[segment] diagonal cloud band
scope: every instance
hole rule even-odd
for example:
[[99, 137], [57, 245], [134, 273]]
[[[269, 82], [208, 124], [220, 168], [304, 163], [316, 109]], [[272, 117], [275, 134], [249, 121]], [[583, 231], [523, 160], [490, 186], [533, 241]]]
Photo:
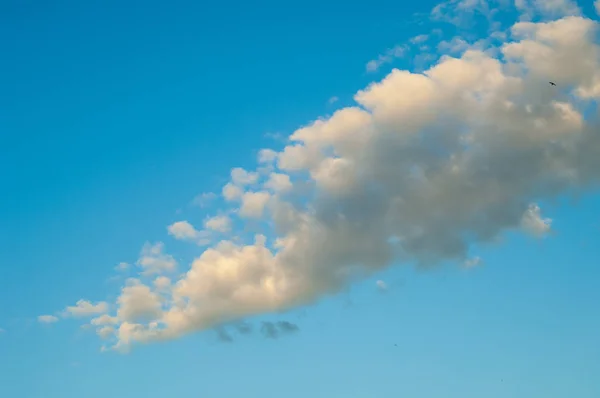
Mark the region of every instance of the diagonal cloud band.
[[[581, 16], [569, 16], [546, 22], [515, 22], [510, 31], [512, 39], [495, 48], [469, 48], [459, 57], [444, 56], [423, 74], [397, 69], [355, 94], [356, 105], [340, 109], [327, 119], [320, 119], [293, 132], [288, 145], [280, 151], [263, 150], [257, 170], [249, 172], [236, 168], [222, 194], [234, 208], [235, 225], [258, 220], [269, 227], [246, 245], [224, 240], [205, 250], [178, 280], [166, 277], [176, 264], [163, 252], [164, 246], [145, 246], [145, 272], [127, 282], [117, 302], [115, 316], [105, 314], [92, 320], [102, 338], [106, 338], [114, 349], [126, 350], [133, 344], [169, 339], [257, 314], [286, 310], [314, 301], [393, 264], [407, 262], [428, 265], [450, 260], [476, 265], [470, 254], [471, 246], [491, 241], [509, 229], [521, 229], [540, 237], [551, 230], [551, 220], [545, 219], [536, 203], [562, 195], [596, 188], [600, 178], [600, 133], [597, 101], [600, 96], [600, 49], [595, 37], [599, 23]], [[198, 233], [190, 223], [171, 226], [182, 239]], [[150, 271], [157, 279], [154, 287], [143, 280]], [[231, 224], [226, 227], [213, 228], [227, 233]]]

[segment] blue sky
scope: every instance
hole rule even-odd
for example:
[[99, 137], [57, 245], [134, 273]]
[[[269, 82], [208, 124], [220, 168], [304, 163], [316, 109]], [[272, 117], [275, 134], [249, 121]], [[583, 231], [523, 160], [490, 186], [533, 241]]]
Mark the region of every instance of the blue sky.
[[[431, 269], [416, 268], [395, 258], [386, 268], [352, 284], [344, 284], [341, 293], [329, 286], [314, 296], [304, 295], [312, 304], [281, 308], [281, 313], [265, 309], [246, 318], [256, 329], [262, 322], [293, 322], [299, 330], [277, 339], [264, 338], [258, 330], [244, 337], [232, 332], [234, 342], [219, 341], [213, 326], [157, 342], [135, 345], [129, 354], [99, 351], [104, 344], [82, 321], [59, 315], [81, 299], [110, 303], [112, 315], [126, 278], [115, 270], [120, 261], [131, 264], [131, 277], [144, 243], [162, 242], [184, 273], [207, 247], [175, 239], [166, 227], [184, 219], [201, 229], [203, 220], [214, 214], [232, 214], [234, 233], [251, 241], [257, 222], [264, 227], [270, 220], [250, 221], [234, 216], [228, 201], [219, 196], [232, 168], [257, 169], [257, 156], [263, 147], [280, 151], [288, 144], [283, 138], [316, 119], [355, 104], [353, 96], [373, 82], [381, 81], [392, 69], [424, 70], [440, 55], [431, 43], [459, 35], [470, 42], [486, 37], [491, 27], [481, 17], [475, 25], [459, 27], [430, 20], [436, 2], [306, 2], [294, 7], [279, 2], [242, 3], [206, 6], [194, 2], [3, 2], [0, 5], [0, 39], [4, 59], [0, 66], [0, 397], [128, 397], [254, 396], [310, 397], [600, 397], [600, 325], [596, 242], [600, 228], [597, 174], [577, 168], [584, 194], [578, 200], [567, 198], [571, 190], [555, 181], [535, 180], [538, 191], [520, 190], [523, 200], [535, 199], [551, 221], [552, 232], [539, 239], [509, 228], [512, 221], [496, 225], [501, 242], [473, 244], [473, 254], [482, 260], [480, 266], [467, 269], [453, 259]], [[552, 71], [575, 91], [590, 82], [587, 70]], [[412, 38], [429, 33], [430, 49], [411, 48], [396, 57], [385, 56]], [[399, 122], [383, 106], [373, 113], [383, 125], [410, 126], [409, 119]], [[194, 198], [207, 191], [217, 195], [208, 209], [191, 204]], [[515, 9], [502, 13], [497, 30], [510, 27], [519, 17]], [[527, 60], [532, 82], [545, 78], [534, 60]], [[579, 2], [585, 16], [597, 21], [592, 2]], [[43, 325], [38, 315], [54, 314], [60, 321]], [[365, 67], [371, 60], [386, 59], [376, 72]], [[562, 16], [535, 15], [534, 21], [544, 21]], [[558, 193], [546, 188], [546, 182], [560, 185]], [[386, 291], [377, 288], [376, 280], [385, 281]]]

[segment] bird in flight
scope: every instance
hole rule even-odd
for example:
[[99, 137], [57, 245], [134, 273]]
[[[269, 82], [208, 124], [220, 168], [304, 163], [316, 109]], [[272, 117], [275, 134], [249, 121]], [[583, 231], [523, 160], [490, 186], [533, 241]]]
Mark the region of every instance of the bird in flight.
[[550, 85], [555, 86], [557, 85], [553, 82], [549, 82]]

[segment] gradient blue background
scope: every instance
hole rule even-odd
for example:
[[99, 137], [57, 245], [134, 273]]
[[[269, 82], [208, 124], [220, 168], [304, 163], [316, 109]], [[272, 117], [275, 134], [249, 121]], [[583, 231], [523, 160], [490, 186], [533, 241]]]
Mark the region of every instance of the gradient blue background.
[[[167, 238], [165, 226], [179, 219], [178, 209], [201, 218], [201, 210], [189, 207], [192, 197], [204, 191], [219, 191], [233, 166], [253, 167], [258, 149], [279, 144], [265, 133], [288, 134], [297, 127], [350, 102], [354, 92], [389, 71], [389, 65], [373, 76], [365, 73], [365, 64], [383, 51], [429, 29], [406, 23], [414, 12], [429, 12], [435, 2], [343, 1], [288, 3], [276, 1], [211, 3], [184, 1], [4, 1], [0, 1], [0, 318], [0, 396], [30, 398], [163, 397], [499, 397], [600, 398], [600, 281], [598, 237], [600, 200], [594, 195], [575, 203], [567, 201], [545, 208], [545, 215], [555, 219], [556, 234], [541, 242], [510, 235], [502, 244], [478, 250], [486, 266], [467, 272], [451, 267], [421, 273], [401, 266], [380, 277], [394, 285], [386, 295], [379, 293], [371, 280], [303, 312], [295, 311], [283, 317], [300, 325], [301, 332], [274, 342], [252, 335], [224, 345], [211, 331], [166, 343], [141, 347], [128, 356], [99, 352], [99, 339], [69, 320], [45, 327], [35, 322], [36, 315], [51, 313], [83, 297], [100, 301], [116, 294], [119, 284], [111, 280], [116, 263], [135, 260], [144, 241], [165, 240], [168, 249], [189, 259], [199, 251]], [[327, 104], [332, 95], [341, 98], [335, 105]], [[392, 66], [409, 67], [398, 59]]]

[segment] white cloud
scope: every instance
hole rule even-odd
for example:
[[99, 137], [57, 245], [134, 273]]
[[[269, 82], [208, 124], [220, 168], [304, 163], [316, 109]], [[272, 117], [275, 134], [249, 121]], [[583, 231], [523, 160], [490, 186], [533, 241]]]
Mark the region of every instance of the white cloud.
[[293, 186], [290, 179], [289, 175], [280, 173], [271, 173], [268, 181], [264, 185], [265, 188], [271, 190], [275, 192], [285, 192], [290, 190]]
[[219, 232], [225, 233], [231, 230], [231, 220], [228, 216], [224, 215], [215, 216], [206, 220], [204, 223], [205, 228]]
[[126, 262], [121, 262], [114, 268], [118, 271], [126, 271], [130, 266], [131, 265]]
[[469, 43], [462, 38], [457, 36], [448, 41], [444, 41], [446, 40], [440, 42], [437, 47], [439, 51], [446, 53], [453, 54], [453, 55], [462, 53], [469, 48]]
[[118, 324], [118, 319], [115, 317], [109, 316], [108, 314], [104, 314], [100, 316], [91, 320], [90, 323], [91, 325], [98, 326], [114, 325]]
[[328, 103], [331, 104], [335, 103], [339, 101], [339, 98], [336, 96], [332, 96], [334, 97], [329, 98]]
[[164, 253], [164, 244], [161, 242], [153, 244], [147, 242], [143, 247], [137, 263], [143, 270], [144, 274], [153, 274], [165, 272], [170, 272], [175, 270], [177, 263], [171, 255]]
[[284, 150], [278, 154], [278, 166], [281, 170], [288, 171], [300, 171], [313, 166], [321, 160], [322, 156], [313, 148], [300, 145], [289, 145], [284, 148]]
[[262, 217], [265, 207], [270, 198], [270, 194], [268, 192], [261, 191], [257, 192], [248, 192], [243, 195], [242, 200], [242, 204], [239, 213], [241, 217], [250, 218], [258, 218]]
[[255, 172], [249, 172], [241, 168], [234, 168], [231, 172], [231, 178], [234, 185], [242, 186], [257, 183], [259, 176], [259, 174]]
[[[181, 240], [194, 241], [199, 245], [205, 245], [209, 243], [210, 235], [208, 231], [199, 231], [187, 221], [179, 221], [174, 223], [167, 227], [168, 233], [177, 239]], [[170, 261], [167, 256], [162, 258], [166, 261]]]
[[[591, 107], [600, 68], [595, 31], [599, 23], [580, 17], [567, 17], [554, 22], [518, 23], [511, 28], [511, 42], [504, 43], [499, 53], [468, 48], [460, 57], [445, 56], [422, 74], [395, 69], [382, 79], [355, 93], [355, 105], [338, 110], [329, 118], [320, 118], [297, 129], [290, 137], [290, 143], [278, 153], [273, 172], [288, 174], [292, 187], [286, 195], [241, 190], [241, 186], [259, 182], [248, 171], [238, 172], [229, 185], [240, 190], [229, 198], [241, 200], [239, 237], [259, 223], [270, 240], [258, 233], [254, 242], [224, 240], [207, 249], [194, 259], [186, 273], [159, 288], [130, 281], [118, 299], [118, 324], [114, 325], [114, 349], [125, 350], [132, 344], [173, 338], [258, 314], [285, 311], [342, 290], [359, 277], [370, 277], [385, 268], [403, 261], [427, 266], [450, 260], [460, 266], [474, 266], [481, 261], [471, 253], [476, 246], [493, 241], [508, 231], [520, 229], [539, 237], [550, 231], [551, 220], [543, 218], [537, 205], [572, 192], [582, 192], [600, 183], [600, 135], [598, 107]], [[453, 2], [454, 9], [472, 10], [485, 9], [483, 0]], [[151, 251], [152, 258], [162, 255], [162, 249]], [[261, 218], [262, 224], [245, 218]], [[549, 81], [555, 81], [560, 87], [549, 86]]]
[[378, 290], [383, 291], [387, 291], [388, 289], [388, 285], [382, 280], [377, 280], [376, 282], [376, 286]]
[[600, 98], [600, 49], [593, 39], [598, 30], [598, 23], [594, 21], [580, 17], [567, 17], [559, 20], [543, 23], [520, 22], [514, 25], [511, 30], [513, 36], [521, 40], [516, 42], [508, 43], [501, 49], [508, 59], [520, 62], [538, 78], [552, 81], [561, 86], [573, 86], [577, 87], [576, 93], [583, 98]]
[[100, 328], [97, 331], [98, 337], [99, 335], [101, 339], [107, 339], [115, 333], [115, 331], [114, 327], [110, 326], [104, 326]]
[[581, 15], [581, 11], [576, 2], [569, 0], [516, 0], [515, 3], [516, 8], [521, 12], [522, 20], [530, 20], [537, 16], [548, 18], [571, 16], [577, 16]]
[[474, 268], [480, 265], [482, 261], [480, 257], [476, 256], [474, 257], [468, 258], [468, 259], [464, 261], [463, 266], [465, 268]]
[[312, 173], [312, 177], [318, 187], [332, 196], [345, 195], [354, 187], [354, 181], [357, 171], [355, 162], [346, 158], [340, 157], [324, 159]]
[[119, 307], [117, 313], [118, 319], [122, 322], [152, 321], [160, 317], [162, 312], [161, 302], [159, 297], [156, 293], [152, 292], [150, 288], [139, 281], [135, 279], [130, 279], [127, 286], [124, 287], [117, 301]]
[[[505, 2], [501, 1], [487, 0], [448, 0], [440, 3], [433, 8], [431, 12], [431, 16], [433, 20], [446, 22], [461, 27], [468, 27], [472, 21], [475, 14], [480, 14], [490, 19], [491, 19], [493, 13], [491, 9], [497, 9], [504, 6]], [[490, 3], [492, 3], [492, 7], [490, 7]]]
[[524, 213], [521, 219], [521, 225], [524, 230], [532, 235], [537, 237], [541, 237], [547, 234], [551, 229], [552, 220], [548, 218], [542, 218], [541, 210], [537, 204], [532, 204]]
[[233, 201], [238, 199], [242, 197], [243, 193], [243, 190], [239, 187], [231, 183], [227, 183], [223, 188], [222, 193], [224, 198], [228, 201]]
[[507, 33], [503, 31], [495, 31], [490, 34], [490, 38], [496, 40], [501, 41], [505, 41], [507, 37]]
[[600, 0], [596, 0], [595, 3], [594, 3], [597, 14], [600, 15]]
[[419, 44], [423, 43], [428, 40], [429, 36], [426, 34], [420, 34], [422, 35], [418, 35], [410, 39], [410, 42], [414, 44]]
[[372, 60], [367, 63], [366, 68], [367, 72], [374, 72], [378, 71], [381, 66], [385, 64], [393, 62], [394, 59], [404, 56], [407, 48], [403, 45], [399, 45], [385, 51], [384, 54], [379, 55], [377, 59]]
[[117, 343], [112, 348], [117, 351], [122, 353], [126, 353], [130, 351], [132, 342], [148, 342], [157, 339], [159, 334], [157, 331], [157, 322], [152, 322], [147, 325], [143, 325], [138, 323], [123, 322], [115, 332]]
[[78, 300], [75, 306], [70, 306], [66, 308], [64, 312], [66, 316], [79, 317], [86, 317], [106, 313], [108, 310], [108, 303], [104, 302], [99, 302], [94, 304], [86, 300]]
[[258, 162], [262, 164], [266, 163], [270, 163], [274, 162], [277, 158], [278, 155], [276, 151], [266, 148], [268, 149], [261, 149], [259, 152], [258, 158]]
[[581, 15], [581, 10], [575, 1], [567, 0], [535, 0], [534, 2], [537, 8], [544, 14], [548, 15], [548, 14], [556, 16], [577, 16]]
[[198, 232], [188, 221], [178, 221], [167, 227], [169, 234], [173, 236], [177, 239], [185, 240], [188, 239], [194, 239], [198, 236]]
[[171, 282], [170, 278], [163, 276], [158, 276], [154, 281], [154, 287], [155, 285], [157, 291], [165, 291], [171, 286]]
[[39, 322], [48, 324], [57, 322], [59, 320], [58, 317], [51, 315], [42, 315], [37, 318]]

